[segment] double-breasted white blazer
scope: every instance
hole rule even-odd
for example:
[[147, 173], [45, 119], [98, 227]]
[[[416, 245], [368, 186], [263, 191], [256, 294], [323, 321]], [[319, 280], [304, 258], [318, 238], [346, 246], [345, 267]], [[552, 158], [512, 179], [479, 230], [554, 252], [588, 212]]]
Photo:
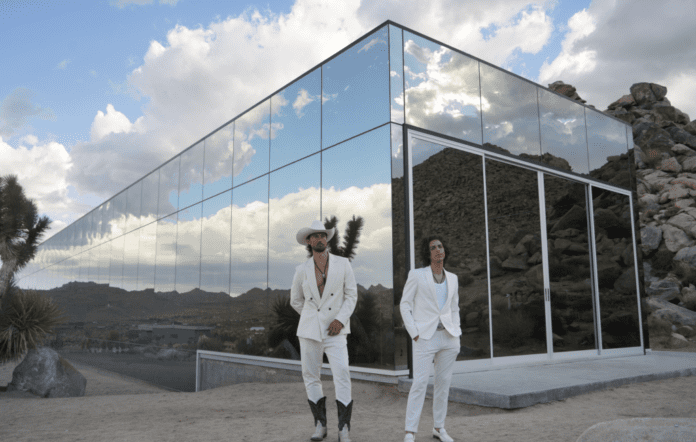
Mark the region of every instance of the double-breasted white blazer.
[[322, 297], [320, 295], [315, 276], [315, 265], [312, 257], [296, 268], [291, 291], [291, 306], [301, 315], [296, 336], [320, 341], [328, 337], [328, 327], [335, 318], [344, 325], [339, 334], [350, 334], [350, 318], [355, 308], [357, 301], [357, 286], [349, 259], [329, 254], [328, 272], [325, 286]]
[[408, 278], [405, 284], [400, 304], [400, 310], [405, 327], [412, 339], [418, 336], [423, 339], [430, 339], [436, 330], [440, 320], [449, 333], [456, 337], [462, 334], [460, 324], [459, 307], [458, 276], [443, 269], [447, 282], [447, 299], [442, 309], [439, 309], [435, 284], [430, 266], [426, 267], [409, 271]]

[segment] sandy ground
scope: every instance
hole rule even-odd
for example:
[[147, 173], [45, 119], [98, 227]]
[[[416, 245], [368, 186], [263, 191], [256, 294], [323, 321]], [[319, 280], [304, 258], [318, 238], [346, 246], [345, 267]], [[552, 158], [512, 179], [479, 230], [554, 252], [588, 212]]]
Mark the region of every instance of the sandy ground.
[[[143, 382], [102, 370], [75, 364], [87, 379], [87, 394], [79, 398], [43, 399], [24, 393], [0, 393], [0, 441], [308, 441], [312, 430], [312, 418], [302, 383], [261, 384], [257, 383], [242, 384], [195, 393], [170, 392]], [[696, 376], [630, 385], [512, 411], [500, 409], [450, 403], [446, 428], [456, 441], [534, 441], [575, 441], [586, 429], [600, 422], [639, 417], [696, 418]], [[353, 381], [354, 404], [351, 435], [354, 442], [402, 442], [407, 396], [391, 386]], [[324, 382], [329, 430], [328, 442], [337, 439], [337, 421], [334, 389], [331, 382]], [[434, 441], [429, 432], [432, 426], [432, 402], [427, 398], [416, 442]], [[0, 387], [9, 384], [15, 364], [0, 365]]]

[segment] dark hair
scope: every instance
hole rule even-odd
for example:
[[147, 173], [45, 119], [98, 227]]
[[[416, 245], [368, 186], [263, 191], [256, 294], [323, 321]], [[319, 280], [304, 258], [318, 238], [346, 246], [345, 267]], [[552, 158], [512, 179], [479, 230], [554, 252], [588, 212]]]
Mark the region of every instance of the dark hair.
[[445, 257], [443, 261], [443, 266], [445, 265], [450, 255], [450, 251], [447, 245], [442, 236], [438, 235], [432, 235], [422, 239], [420, 252], [424, 267], [432, 264], [430, 259], [431, 255], [429, 244], [434, 240], [438, 240], [442, 243], [445, 253]]

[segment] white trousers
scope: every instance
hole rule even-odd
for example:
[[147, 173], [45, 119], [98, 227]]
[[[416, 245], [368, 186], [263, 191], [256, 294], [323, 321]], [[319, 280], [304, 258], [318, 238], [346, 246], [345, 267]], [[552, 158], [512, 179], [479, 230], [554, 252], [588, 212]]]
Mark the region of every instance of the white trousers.
[[324, 396], [320, 376], [324, 353], [326, 353], [331, 369], [335, 387], [336, 399], [347, 406], [351, 401], [351, 382], [347, 346], [347, 334], [328, 337], [322, 341], [313, 340], [300, 337], [302, 373], [307, 393], [308, 399], [315, 403]]
[[435, 370], [433, 396], [433, 419], [435, 428], [443, 428], [447, 411], [449, 390], [455, 361], [460, 349], [460, 340], [445, 330], [435, 332], [431, 339], [425, 339], [419, 338], [418, 341], [413, 341], [413, 382], [408, 397], [405, 424], [405, 430], [409, 432], [417, 432], [433, 361]]

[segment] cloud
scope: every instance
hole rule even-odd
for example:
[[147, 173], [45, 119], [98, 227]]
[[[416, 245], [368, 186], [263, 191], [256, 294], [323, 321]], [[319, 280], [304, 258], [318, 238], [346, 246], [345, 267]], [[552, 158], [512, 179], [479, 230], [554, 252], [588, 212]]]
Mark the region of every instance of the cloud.
[[65, 69], [70, 62], [70, 60], [69, 59], [65, 59], [58, 63], [57, 68], [60, 69]]
[[696, 80], [696, 35], [693, 31], [693, 17], [696, 13], [696, 3], [689, 0], [667, 0], [658, 3], [641, 2], [639, 7], [630, 2], [612, 1], [592, 2], [588, 8], [575, 14], [568, 22], [568, 31], [563, 41], [561, 53], [554, 59], [544, 64], [539, 75], [538, 82], [545, 85], [557, 80], [561, 80], [574, 85], [583, 99], [600, 109], [605, 109], [611, 102], [628, 93], [631, 85], [640, 82], [654, 82], [668, 87], [668, 99], [693, 118], [696, 113], [696, 105], [693, 100], [694, 84]]
[[50, 108], [46, 108], [36, 105], [32, 102], [36, 94], [32, 90], [21, 87], [16, 88], [5, 98], [0, 106], [0, 136], [10, 136], [17, 130], [21, 129], [27, 122], [29, 118], [36, 117], [46, 120], [55, 120], [56, 118], [53, 112]]
[[52, 141], [40, 142], [35, 135], [27, 135], [20, 140], [19, 146], [15, 148], [7, 143], [0, 136], [0, 175], [13, 174], [17, 175], [19, 182], [23, 187], [27, 197], [34, 200], [40, 214], [49, 216], [53, 221], [49, 231], [44, 236], [44, 240], [91, 208], [68, 197], [68, 183], [66, 178], [73, 164], [70, 155], [62, 144]]
[[112, 104], [108, 104], [106, 115], [100, 109], [96, 115], [91, 127], [91, 140], [96, 142], [101, 140], [111, 133], [129, 133], [133, 131], [142, 131], [143, 117], [140, 117], [135, 123], [131, 123], [129, 119], [123, 113], [116, 111]]

